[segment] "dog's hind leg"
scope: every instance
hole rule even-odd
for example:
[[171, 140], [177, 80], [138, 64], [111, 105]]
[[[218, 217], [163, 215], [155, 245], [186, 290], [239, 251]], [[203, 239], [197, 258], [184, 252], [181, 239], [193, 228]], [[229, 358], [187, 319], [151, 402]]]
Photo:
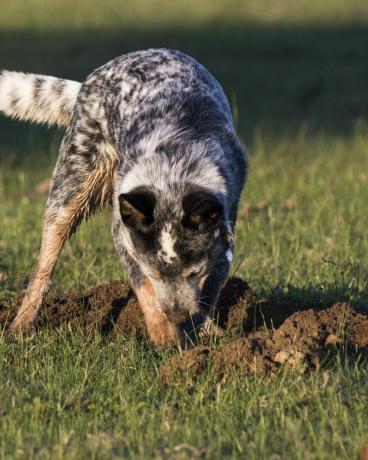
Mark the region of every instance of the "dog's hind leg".
[[114, 172], [116, 164], [116, 154], [111, 145], [102, 142], [98, 143], [94, 141], [92, 154], [88, 154], [78, 147], [73, 136], [69, 132], [65, 137], [60, 152], [59, 158], [53, 176], [45, 212], [41, 247], [37, 266], [31, 280], [18, 312], [10, 327], [14, 331], [24, 331], [30, 328], [40, 307], [49, 287], [52, 273], [63, 246], [68, 237], [75, 231], [81, 220], [111, 198]]

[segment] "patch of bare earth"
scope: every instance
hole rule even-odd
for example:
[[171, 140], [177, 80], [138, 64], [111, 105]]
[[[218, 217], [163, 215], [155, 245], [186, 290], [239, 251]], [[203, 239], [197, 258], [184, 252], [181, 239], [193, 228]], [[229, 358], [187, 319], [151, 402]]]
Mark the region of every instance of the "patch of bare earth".
[[[141, 339], [146, 333], [143, 317], [140, 307], [130, 288], [125, 284], [118, 281], [100, 285], [88, 291], [82, 296], [76, 293], [63, 297], [48, 298], [41, 308], [35, 326], [36, 330], [46, 326], [53, 328], [66, 327], [71, 331], [81, 327], [88, 332], [100, 331], [107, 333], [117, 330], [128, 336], [134, 335]], [[6, 327], [14, 317], [22, 298], [18, 296], [10, 307], [0, 306], [0, 328]]]
[[347, 350], [355, 352], [368, 349], [368, 316], [358, 312], [346, 303], [336, 303], [328, 308], [318, 308], [301, 309], [272, 302], [265, 298], [259, 298], [245, 283], [238, 279], [230, 279], [224, 289], [219, 304], [219, 322], [229, 333], [221, 341], [220, 347], [213, 347], [202, 345], [173, 356], [162, 366], [161, 373], [162, 380], [167, 383], [183, 376], [192, 381], [210, 366], [222, 380], [235, 371], [246, 373], [273, 374], [281, 365], [294, 368], [301, 372], [318, 368], [321, 362], [336, 346], [343, 345]]
[[[244, 281], [238, 278], [230, 278], [224, 288], [218, 304], [218, 325], [226, 331], [222, 337], [218, 338], [216, 346], [210, 345], [205, 340], [193, 348], [179, 352], [171, 356], [161, 367], [161, 377], [165, 384], [184, 377], [192, 381], [211, 367], [222, 380], [235, 371], [247, 373], [272, 374], [281, 366], [288, 366], [303, 371], [317, 368], [325, 356], [333, 349], [342, 345], [349, 351], [363, 351], [368, 348], [368, 316], [358, 312], [346, 303], [337, 303], [328, 308], [298, 308], [257, 296]], [[101, 331], [104, 333], [119, 332], [127, 336], [135, 335], [139, 339], [147, 336], [142, 313], [136, 299], [127, 285], [118, 282], [104, 284], [88, 291], [85, 295], [75, 294], [59, 298], [49, 298], [42, 307], [35, 327], [67, 327], [70, 331], [82, 326], [87, 332]], [[21, 298], [16, 298], [11, 306], [0, 306], [0, 328], [4, 328], [13, 319]]]

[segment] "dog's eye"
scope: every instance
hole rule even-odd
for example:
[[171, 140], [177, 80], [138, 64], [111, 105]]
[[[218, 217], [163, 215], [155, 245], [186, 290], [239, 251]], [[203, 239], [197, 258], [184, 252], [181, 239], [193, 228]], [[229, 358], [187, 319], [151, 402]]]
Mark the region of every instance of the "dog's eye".
[[193, 279], [199, 276], [201, 272], [201, 269], [197, 269], [193, 270], [188, 276], [188, 279]]

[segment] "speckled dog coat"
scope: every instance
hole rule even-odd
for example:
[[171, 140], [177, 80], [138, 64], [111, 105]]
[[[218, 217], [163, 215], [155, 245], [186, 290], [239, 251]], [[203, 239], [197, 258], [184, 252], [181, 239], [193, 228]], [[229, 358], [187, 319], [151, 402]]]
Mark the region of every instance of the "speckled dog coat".
[[150, 337], [158, 347], [181, 339], [186, 323], [200, 324], [212, 316], [219, 292], [227, 275], [234, 241], [233, 234], [239, 198], [244, 183], [246, 171], [245, 153], [236, 135], [228, 102], [218, 82], [194, 59], [180, 52], [166, 49], [150, 49], [121, 56], [94, 71], [81, 83], [45, 76], [4, 71], [0, 75], [0, 111], [7, 115], [26, 120], [67, 126], [53, 175], [45, 213], [41, 250], [37, 266], [18, 314], [12, 325], [13, 330], [25, 330], [31, 325], [47, 291], [53, 269], [65, 241], [84, 217], [109, 201], [113, 207], [112, 232], [115, 245], [143, 310]]

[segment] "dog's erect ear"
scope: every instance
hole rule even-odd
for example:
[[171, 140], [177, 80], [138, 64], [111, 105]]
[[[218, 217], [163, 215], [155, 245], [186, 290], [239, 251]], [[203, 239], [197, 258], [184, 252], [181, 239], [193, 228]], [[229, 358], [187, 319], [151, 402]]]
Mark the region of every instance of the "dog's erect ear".
[[142, 188], [135, 188], [132, 192], [120, 194], [119, 199], [120, 210], [122, 221], [126, 224], [132, 227], [142, 227], [150, 225], [154, 222], [154, 209], [156, 202], [155, 195], [149, 190]]
[[223, 213], [223, 206], [215, 196], [210, 192], [200, 190], [202, 191], [196, 191], [189, 193], [184, 197], [183, 201], [184, 217], [181, 224], [185, 227], [191, 228], [199, 231], [203, 231], [212, 226], [217, 224], [222, 217]]

